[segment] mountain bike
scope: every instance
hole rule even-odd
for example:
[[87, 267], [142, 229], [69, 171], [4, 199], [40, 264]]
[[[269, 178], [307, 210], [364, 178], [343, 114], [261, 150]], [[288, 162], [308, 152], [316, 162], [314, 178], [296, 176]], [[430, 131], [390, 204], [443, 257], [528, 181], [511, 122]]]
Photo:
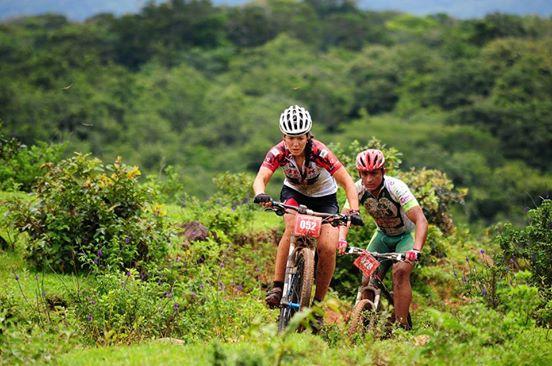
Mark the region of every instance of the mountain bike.
[[[379, 261], [391, 261], [395, 263], [406, 260], [405, 253], [384, 253], [370, 252], [364, 249], [356, 247], [349, 247], [346, 254], [359, 256], [355, 261], [355, 265], [364, 273], [362, 283], [358, 290], [355, 304], [349, 318], [349, 335], [366, 330], [372, 326], [374, 321], [384, 312], [393, 314], [393, 292], [387, 289], [383, 282], [383, 278], [380, 278], [376, 270], [379, 265]], [[407, 319], [409, 327], [412, 327], [412, 319], [409, 311]], [[394, 314], [387, 320], [391, 323], [395, 321]]]
[[[280, 304], [280, 313], [278, 321], [278, 331], [283, 331], [294, 314], [310, 306], [312, 287], [314, 280], [315, 258], [316, 247], [322, 224], [328, 223], [335, 227], [346, 224], [351, 220], [349, 216], [340, 214], [332, 214], [316, 212], [303, 205], [295, 206], [289, 205], [276, 201], [271, 201], [272, 206], [266, 209], [271, 210], [281, 216], [292, 211], [297, 212], [294, 227], [290, 240], [290, 244], [285, 273], [283, 292]], [[361, 224], [353, 221], [352, 224]]]

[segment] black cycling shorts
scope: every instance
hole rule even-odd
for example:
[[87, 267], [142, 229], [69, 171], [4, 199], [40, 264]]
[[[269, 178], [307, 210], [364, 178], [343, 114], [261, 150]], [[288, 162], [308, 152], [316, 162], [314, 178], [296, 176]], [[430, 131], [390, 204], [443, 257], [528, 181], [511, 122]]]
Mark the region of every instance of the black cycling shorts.
[[282, 188], [280, 195], [280, 201], [285, 203], [287, 200], [293, 199], [299, 204], [307, 206], [310, 209], [316, 212], [335, 214], [339, 212], [339, 208], [336, 195], [335, 193], [329, 195], [318, 197], [312, 197], [306, 196], [299, 192], [289, 187], [284, 185]]

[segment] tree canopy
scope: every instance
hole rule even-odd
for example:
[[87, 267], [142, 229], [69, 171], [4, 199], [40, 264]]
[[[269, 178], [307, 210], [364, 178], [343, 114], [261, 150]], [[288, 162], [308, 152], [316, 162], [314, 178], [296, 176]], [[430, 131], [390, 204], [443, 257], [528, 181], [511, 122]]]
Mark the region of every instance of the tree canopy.
[[120, 155], [151, 173], [163, 171], [169, 164], [190, 181], [189, 192], [206, 196], [212, 192], [211, 176], [220, 171], [255, 171], [267, 150], [280, 139], [276, 123], [280, 112], [292, 102], [307, 106], [314, 119], [314, 133], [326, 142], [345, 142], [353, 138], [366, 142], [373, 136], [405, 152], [405, 166], [443, 169], [457, 184], [471, 189], [466, 201], [470, 219], [494, 220], [499, 215], [518, 217], [522, 214], [520, 207], [530, 207], [542, 197], [549, 197], [552, 184], [552, 61], [552, 20], [531, 16], [517, 16], [495, 13], [480, 19], [460, 20], [444, 15], [418, 17], [402, 13], [363, 11], [350, 1], [276, 0], [249, 3], [243, 6], [215, 6], [207, 0], [174, 0], [160, 4], [150, 3], [138, 13], [119, 17], [103, 13], [81, 22], [71, 22], [59, 14], [21, 18], [0, 24], [0, 115], [5, 133], [29, 145], [38, 141], [67, 142], [67, 156], [75, 150], [110, 159]]

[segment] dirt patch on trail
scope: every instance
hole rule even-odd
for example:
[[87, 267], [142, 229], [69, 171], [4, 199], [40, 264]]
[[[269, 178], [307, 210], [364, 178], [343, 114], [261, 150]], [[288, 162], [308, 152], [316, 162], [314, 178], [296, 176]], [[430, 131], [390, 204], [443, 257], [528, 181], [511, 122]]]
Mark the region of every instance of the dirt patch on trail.
[[183, 238], [183, 244], [186, 245], [194, 241], [206, 241], [209, 235], [209, 231], [207, 227], [202, 224], [198, 221], [190, 221], [179, 226], [180, 230], [179, 229], [178, 235]]

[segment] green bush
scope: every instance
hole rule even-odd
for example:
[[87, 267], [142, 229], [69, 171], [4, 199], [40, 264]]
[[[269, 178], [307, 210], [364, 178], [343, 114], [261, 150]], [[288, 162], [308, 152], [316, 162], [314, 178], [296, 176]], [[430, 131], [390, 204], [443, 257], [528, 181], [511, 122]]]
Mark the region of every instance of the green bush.
[[[528, 269], [531, 274], [529, 284], [537, 287], [539, 299], [534, 301], [536, 308], [530, 311], [524, 310], [524, 312], [536, 318], [541, 323], [552, 327], [552, 272], [549, 268], [552, 268], [552, 200], [544, 200], [539, 207], [528, 212], [528, 224], [523, 228], [517, 228], [509, 223], [495, 226], [497, 233], [495, 240], [503, 250], [504, 259], [513, 269]], [[521, 295], [528, 296], [527, 291], [532, 291], [533, 287], [528, 286]]]
[[225, 172], [217, 175], [213, 180], [217, 191], [211, 199], [220, 204], [229, 206], [234, 208], [240, 205], [244, 205], [251, 204], [253, 196], [252, 184], [254, 179], [249, 173], [240, 173], [234, 174], [229, 172]]
[[64, 272], [79, 271], [92, 268], [105, 269], [109, 268], [120, 269], [133, 267], [143, 269], [160, 261], [165, 255], [168, 239], [168, 235], [163, 222], [163, 213], [161, 207], [152, 203], [155, 192], [139, 184], [137, 179], [140, 174], [139, 168], [123, 165], [119, 158], [113, 165], [105, 165], [99, 160], [86, 155], [77, 155], [56, 165], [48, 164], [46, 173], [39, 181], [36, 188], [36, 201], [27, 203], [17, 200], [11, 203], [10, 214], [15, 227], [29, 235], [27, 251], [27, 260], [36, 267]]
[[147, 178], [147, 184], [159, 192], [159, 201], [166, 203], [183, 203], [185, 198], [184, 192], [186, 187], [185, 188], [184, 178], [174, 166], [170, 165], [162, 170], [158, 175], [149, 175]]
[[528, 212], [528, 224], [523, 228], [516, 228], [510, 224], [499, 225], [495, 227], [497, 234], [495, 239], [502, 249], [507, 260], [511, 262], [514, 267], [517, 266], [529, 269], [533, 275], [533, 283], [539, 287], [543, 291], [552, 288], [552, 200], [544, 200], [539, 207]]
[[[16, 190], [21, 190], [29, 192], [36, 181], [44, 172], [42, 168], [44, 164], [59, 162], [65, 145], [60, 145], [41, 143], [28, 147], [14, 138], [10, 138], [4, 135], [0, 130], [0, 190], [5, 190], [9, 191]], [[0, 122], [0, 129], [3, 128]]]
[[445, 234], [450, 234], [454, 229], [453, 221], [449, 212], [451, 204], [463, 204], [467, 191], [466, 189], [456, 189], [445, 173], [438, 170], [424, 169], [415, 169], [399, 174], [399, 176], [409, 187], [423, 209], [429, 223], [435, 224]]
[[249, 174], [243, 173], [235, 174], [226, 172], [216, 176], [213, 180], [217, 189], [216, 193], [207, 200], [202, 202], [192, 197], [188, 197], [186, 201], [186, 208], [191, 212], [190, 219], [199, 221], [204, 225], [212, 232], [218, 231], [218, 235], [222, 235], [234, 239], [245, 231], [246, 223], [252, 220], [255, 213], [253, 209], [252, 196], [252, 178]]
[[[48, 303], [48, 299], [53, 299], [50, 295], [45, 293], [43, 288], [37, 290], [34, 297], [15, 296], [9, 292], [0, 294], [0, 364], [45, 364], [52, 361], [57, 354], [67, 351], [77, 343], [73, 331], [68, 325], [66, 320], [69, 316], [63, 307], [54, 307], [52, 302]], [[17, 275], [15, 281], [20, 281]]]

